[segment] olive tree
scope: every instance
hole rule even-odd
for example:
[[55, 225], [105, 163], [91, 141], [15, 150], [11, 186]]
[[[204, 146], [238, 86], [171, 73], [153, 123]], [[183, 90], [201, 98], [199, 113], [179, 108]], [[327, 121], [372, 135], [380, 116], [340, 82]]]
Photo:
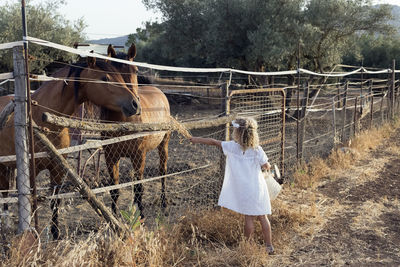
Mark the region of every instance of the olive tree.
[[142, 0], [147, 7], [159, 10], [163, 20], [155, 36], [145, 45], [153, 51], [146, 60], [159, 63], [164, 62], [171, 64], [189, 66], [231, 67], [252, 70], [276, 70], [296, 68], [296, 62], [299, 44], [301, 44], [300, 58], [303, 66], [319, 72], [327, 71], [335, 64], [340, 63], [341, 59], [354, 36], [363, 32], [390, 32], [390, 28], [386, 23], [390, 18], [390, 9], [388, 5], [372, 6], [370, 0], [280, 0], [274, 1], [248, 0]]
[[[85, 39], [81, 31], [86, 27], [82, 18], [74, 22], [70, 22], [62, 15], [58, 11], [65, 2], [60, 0], [49, 0], [34, 5], [27, 1], [26, 10], [28, 34], [30, 36], [70, 46], [75, 42], [81, 41]], [[21, 7], [21, 3], [7, 4], [0, 5], [0, 43], [2, 43], [22, 40], [23, 33], [22, 28]], [[30, 60], [30, 67], [33, 72], [41, 72], [45, 66], [54, 61], [59, 61], [68, 62], [75, 58], [75, 56], [58, 50], [44, 47], [39, 47], [35, 45], [29, 45]], [[0, 51], [0, 65], [1, 71], [12, 71], [12, 57], [9, 51]]]

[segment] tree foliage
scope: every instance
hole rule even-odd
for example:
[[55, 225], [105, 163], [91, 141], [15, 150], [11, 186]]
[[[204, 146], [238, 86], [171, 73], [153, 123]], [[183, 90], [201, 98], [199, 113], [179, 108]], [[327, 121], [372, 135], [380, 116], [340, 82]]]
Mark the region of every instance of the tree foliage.
[[393, 58], [396, 62], [400, 62], [400, 41], [399, 36], [371, 35], [364, 34], [355, 39], [351, 48], [348, 49], [343, 58], [343, 63], [345, 64], [358, 66], [358, 65], [362, 64], [363, 66], [379, 68], [391, 68]]
[[304, 43], [303, 52], [303, 56], [306, 61], [309, 68], [322, 72], [330, 70], [333, 66], [341, 62], [343, 55], [355, 36], [363, 32], [370, 33], [378, 33], [393, 32], [392, 28], [385, 23], [391, 18], [390, 9], [388, 5], [383, 5], [377, 8], [369, 6], [367, 1], [359, 0], [348, 1], [346, 0], [313, 0], [308, 3], [304, 12], [305, 22], [304, 32], [301, 37]]
[[143, 59], [154, 63], [185, 66], [208, 67], [229, 67], [260, 71], [290, 69], [296, 68], [296, 64], [299, 44], [301, 44], [300, 55], [302, 66], [320, 72], [327, 71], [340, 61], [356, 35], [367, 32], [390, 32], [391, 28], [385, 23], [391, 18], [389, 6], [385, 5], [373, 8], [369, 0], [278, 0], [274, 1], [256, 0], [141, 0], [149, 9], [157, 9], [162, 15], [163, 22], [159, 23], [147, 24], [145, 29], [140, 29], [136, 35], [137, 39], [143, 41]]
[[[34, 37], [39, 38], [61, 44], [72, 46], [74, 42], [78, 42], [84, 40], [82, 32], [85, 27], [84, 21], [80, 19], [72, 23], [64, 18], [57, 10], [65, 3], [61, 0], [49, 0], [34, 5], [27, 1], [26, 10], [28, 35]], [[5, 4], [0, 7], [0, 43], [2, 43], [22, 40], [23, 33], [22, 29], [21, 6], [20, 2], [13, 4]], [[55, 60], [60, 61], [70, 61], [76, 56], [53, 49], [44, 47], [39, 47], [35, 45], [29, 45], [29, 54], [36, 60], [32, 60], [30, 64], [30, 69], [34, 72], [42, 71], [43, 67]], [[12, 71], [12, 51], [0, 51], [0, 71]]]

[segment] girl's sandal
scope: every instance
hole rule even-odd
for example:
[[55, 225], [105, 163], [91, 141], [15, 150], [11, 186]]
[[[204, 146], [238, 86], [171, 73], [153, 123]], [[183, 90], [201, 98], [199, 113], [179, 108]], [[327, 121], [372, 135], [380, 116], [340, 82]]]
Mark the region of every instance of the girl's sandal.
[[267, 253], [270, 255], [274, 255], [275, 253], [274, 247], [272, 245], [268, 245], [266, 248]]

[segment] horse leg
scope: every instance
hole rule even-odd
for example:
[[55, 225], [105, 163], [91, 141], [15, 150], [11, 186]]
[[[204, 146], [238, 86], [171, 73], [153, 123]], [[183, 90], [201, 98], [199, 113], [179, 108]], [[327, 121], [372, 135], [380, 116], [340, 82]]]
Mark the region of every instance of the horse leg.
[[[168, 147], [171, 134], [169, 131], [164, 137], [161, 143], [159, 144], [158, 149], [160, 163], [159, 166], [159, 175], [162, 176], [167, 174], [167, 170], [168, 152]], [[164, 213], [167, 206], [166, 199], [165, 190], [166, 192], [166, 187], [165, 178], [161, 178], [161, 207]]]
[[[116, 185], [119, 184], [119, 166], [120, 158], [116, 156], [112, 156], [116, 154], [117, 153], [112, 153], [106, 149], [105, 154], [105, 158], [108, 172], [111, 177], [111, 181], [108, 183]], [[119, 196], [119, 189], [114, 189], [116, 190], [110, 190], [110, 193], [112, 201], [112, 210], [114, 214], [117, 214], [117, 203]]]
[[[62, 180], [64, 176], [64, 171], [60, 168], [50, 162], [46, 164], [50, 174], [50, 186], [53, 190], [54, 195], [57, 196], [59, 193], [61, 188]], [[54, 240], [58, 240], [61, 239], [59, 231], [59, 207], [61, 203], [61, 199], [57, 198], [56, 199], [52, 199], [50, 202], [50, 206], [52, 211], [51, 224], [51, 233], [53, 237]], [[46, 168], [42, 167], [41, 168], [41, 164], [37, 164], [36, 168], [37, 168], [36, 172], [37, 174], [42, 170]]]
[[[61, 199], [52, 199], [50, 203], [51, 211], [52, 209], [51, 226], [51, 233], [53, 237], [54, 240], [58, 240], [60, 239], [59, 226], [58, 216], [59, 216], [58, 210], [61, 203]], [[57, 184], [53, 188], [55, 195], [58, 195], [60, 188]]]
[[[139, 150], [135, 153], [134, 157], [130, 157], [135, 173], [136, 180], [138, 181], [142, 180], [143, 175], [145, 166], [146, 152], [144, 151]], [[142, 182], [138, 184], [134, 185], [134, 203], [136, 203], [137, 204], [142, 217], [144, 217], [143, 214], [143, 207], [142, 198], [144, 190]]]
[[[12, 177], [11, 175], [13, 168], [5, 166], [6, 165], [0, 165], [0, 190], [9, 190], [9, 187]], [[8, 212], [8, 203], [4, 203], [3, 206], [3, 210], [5, 213]], [[3, 192], [2, 194], [4, 198], [7, 198], [8, 196], [8, 192]]]

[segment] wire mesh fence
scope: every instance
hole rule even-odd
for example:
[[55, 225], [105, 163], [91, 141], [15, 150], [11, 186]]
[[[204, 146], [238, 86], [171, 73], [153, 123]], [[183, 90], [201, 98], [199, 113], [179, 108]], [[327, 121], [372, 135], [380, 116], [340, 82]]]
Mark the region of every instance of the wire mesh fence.
[[285, 101], [285, 94], [283, 89], [266, 89], [253, 89], [232, 91], [230, 95], [230, 101], [229, 105], [230, 111], [241, 116], [249, 116], [255, 118], [258, 123], [258, 131], [260, 140], [260, 144], [266, 152], [269, 158], [271, 164], [277, 164], [283, 172], [284, 150], [283, 150], [285, 135], [285, 109], [284, 105]]
[[[82, 179], [100, 203], [104, 204], [121, 221], [120, 211], [129, 209], [131, 205], [137, 205], [145, 218], [145, 225], [152, 227], [164, 221], [173, 222], [189, 210], [211, 209], [216, 206], [223, 179], [224, 159], [221, 151], [215, 147], [192, 145], [177, 131], [159, 130], [148, 133], [100, 131], [93, 131], [83, 126], [96, 122], [106, 125], [117, 122], [143, 123], [166, 122], [169, 114], [181, 123], [190, 123], [204, 120], [213, 121], [225, 115], [252, 116], [258, 121], [260, 141], [272, 164], [277, 164], [286, 175], [285, 179], [290, 181], [290, 174], [299, 161], [307, 161], [316, 156], [326, 157], [335, 147], [346, 144], [349, 139], [359, 132], [384, 123], [399, 111], [398, 82], [385, 79], [351, 80], [328, 83], [303, 85], [298, 81], [298, 88], [288, 84], [288, 79], [279, 76], [279, 87], [270, 81], [264, 85], [243, 85], [243, 81], [253, 80], [248, 77], [237, 76], [232, 78], [237, 84], [223, 83], [221, 77], [199, 75], [171, 78], [171, 72], [161, 72], [153, 77], [151, 84], [141, 84], [137, 91], [141, 104], [141, 119], [130, 121], [119, 116], [121, 112], [114, 107], [117, 102], [111, 96], [99, 100], [103, 90], [128, 97], [134, 87], [126, 81], [125, 73], [132, 74], [98, 64], [95, 77], [86, 77], [90, 65], [79, 65], [80, 72], [68, 65], [56, 74], [57, 80], [46, 83], [34, 94], [33, 119], [39, 126], [35, 129], [45, 134], [67, 161], [63, 164], [49, 153], [48, 145], [35, 136], [35, 166], [38, 208], [28, 212], [38, 216], [38, 231], [44, 244], [52, 239], [66, 236], [79, 238], [108, 222], [99, 210], [93, 207], [93, 201], [71, 177], [75, 175]], [[15, 161], [14, 122], [10, 118], [0, 132], [1, 138], [0, 170], [2, 177], [8, 178], [0, 180], [3, 194], [0, 230], [2, 246], [5, 250], [10, 239], [17, 231], [19, 196], [15, 180]], [[223, 123], [215, 126], [190, 130], [193, 136], [210, 137], [221, 140], [230, 140], [230, 124]], [[42, 121], [42, 115], [44, 111], [81, 121], [80, 127], [56, 126]], [[158, 99], [157, 95], [165, 95], [168, 100], [167, 105], [162, 99], [146, 106], [146, 101]], [[11, 97], [0, 97], [1, 107], [10, 102]], [[25, 155], [29, 153], [28, 144], [17, 142], [17, 147], [22, 144]], [[286, 96], [290, 89], [295, 93]], [[310, 77], [301, 77], [303, 82]], [[96, 91], [89, 91], [96, 85]], [[39, 96], [46, 96], [46, 102]]]

